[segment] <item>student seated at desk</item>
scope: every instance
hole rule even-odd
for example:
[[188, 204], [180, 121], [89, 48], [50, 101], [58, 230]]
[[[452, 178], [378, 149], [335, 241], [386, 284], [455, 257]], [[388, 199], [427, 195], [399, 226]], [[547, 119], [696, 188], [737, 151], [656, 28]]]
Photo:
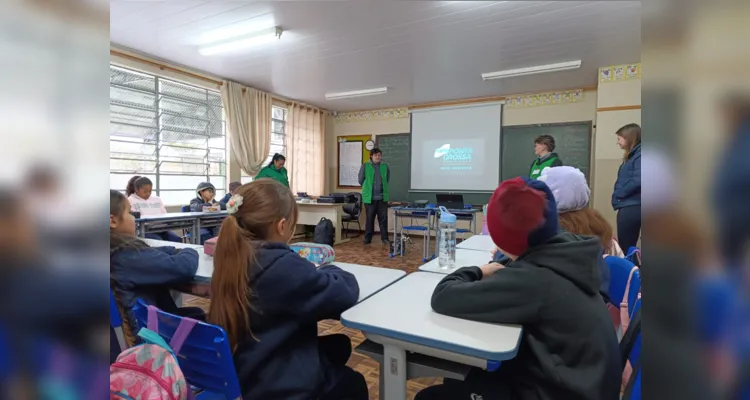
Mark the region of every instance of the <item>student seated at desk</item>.
[[584, 173], [576, 168], [568, 166], [562, 166], [555, 168], [545, 168], [538, 179], [545, 182], [555, 196], [560, 227], [567, 231], [579, 235], [594, 236], [599, 238], [604, 250], [604, 255], [610, 255], [624, 258], [625, 256], [617, 240], [613, 235], [612, 227], [596, 209], [589, 207], [590, 191]]
[[243, 184], [239, 181], [234, 181], [230, 183], [228, 187], [228, 191], [223, 198], [219, 200], [219, 203], [224, 205], [226, 208], [226, 204], [229, 200], [231, 196], [235, 194], [236, 190]]
[[129, 213], [130, 207], [128, 201], [122, 193], [110, 189], [110, 277], [114, 292], [118, 300], [127, 311], [131, 327], [135, 327], [135, 319], [131, 312], [137, 298], [166, 312], [198, 319], [205, 319], [205, 314], [200, 308], [194, 307], [178, 308], [170, 294], [170, 286], [191, 282], [197, 270], [199, 257], [197, 252], [190, 248], [176, 249], [172, 247], [151, 247], [136, 237], [134, 217]]
[[317, 267], [290, 249], [287, 244], [293, 235], [297, 219], [297, 204], [290, 190], [278, 182], [270, 179], [260, 179], [240, 187], [227, 203], [228, 216], [223, 222], [214, 255], [214, 271], [211, 285], [212, 301], [208, 322], [220, 326], [227, 332], [234, 355], [234, 363], [244, 399], [277, 399], [296, 400], [319, 399], [368, 399], [368, 390], [364, 377], [345, 365], [351, 354], [351, 342], [346, 335], [317, 336], [317, 321], [338, 318], [341, 313], [356, 304], [359, 294], [359, 286], [353, 275], [332, 265]]
[[[226, 210], [226, 204], [217, 202], [214, 198], [216, 191], [214, 185], [209, 182], [203, 182], [198, 185], [196, 191], [198, 196], [190, 201], [190, 212], [202, 212], [204, 207], [214, 207], [219, 206], [221, 210]], [[203, 244], [207, 240], [214, 237], [218, 234], [216, 227], [209, 228], [201, 228], [200, 231], [201, 239], [200, 243]]]
[[493, 263], [479, 267], [464, 267], [445, 277], [437, 286], [432, 296], [432, 307], [436, 312], [455, 317], [490, 323], [523, 325], [523, 333], [517, 355], [512, 359], [503, 362], [497, 372], [473, 369], [464, 381], [446, 379], [444, 384], [425, 389], [417, 395], [416, 400], [437, 399], [467, 399], [471, 398], [527, 400], [550, 399], [615, 400], [619, 398], [621, 376], [618, 341], [609, 316], [598, 291], [601, 248], [598, 239], [559, 232], [555, 199], [545, 183], [524, 178], [515, 178], [502, 183], [489, 201], [487, 221], [489, 232], [494, 242], [512, 260], [505, 266]]
[[[141, 176], [134, 176], [129, 181], [126, 187], [126, 194], [130, 203], [131, 211], [138, 212], [143, 216], [166, 214], [167, 212], [162, 200], [158, 197], [152, 194], [153, 183], [149, 178]], [[147, 233], [146, 237], [150, 239], [171, 241], [172, 242], [182, 242], [182, 237], [171, 231], [166, 231], [157, 233]]]

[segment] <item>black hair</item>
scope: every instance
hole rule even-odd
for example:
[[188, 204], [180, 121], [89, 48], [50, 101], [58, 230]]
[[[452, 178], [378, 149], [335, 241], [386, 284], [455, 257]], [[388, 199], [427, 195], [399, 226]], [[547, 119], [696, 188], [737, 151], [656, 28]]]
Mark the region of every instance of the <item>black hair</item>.
[[132, 177], [131, 177], [126, 186], [125, 191], [125, 196], [128, 197], [133, 194], [136, 190], [135, 183], [141, 176], [136, 175]]
[[370, 152], [370, 158], [375, 155], [378, 154], [382, 154], [382, 152], [379, 148], [375, 147]]
[[275, 153], [272, 158], [272, 159], [268, 165], [269, 166], [273, 166], [275, 161], [279, 160], [286, 161], [285, 156], [279, 153]]
[[542, 144], [546, 146], [549, 152], [553, 152], [556, 146], [554, 137], [550, 135], [541, 135], [536, 138], [534, 142], [535, 144], [537, 143]]
[[[146, 243], [135, 237], [121, 234], [116, 232], [110, 231], [110, 254], [125, 248], [131, 248], [138, 249], [150, 247]], [[115, 216], [119, 218], [129, 206], [127, 199], [121, 192], [110, 189], [110, 215]]]

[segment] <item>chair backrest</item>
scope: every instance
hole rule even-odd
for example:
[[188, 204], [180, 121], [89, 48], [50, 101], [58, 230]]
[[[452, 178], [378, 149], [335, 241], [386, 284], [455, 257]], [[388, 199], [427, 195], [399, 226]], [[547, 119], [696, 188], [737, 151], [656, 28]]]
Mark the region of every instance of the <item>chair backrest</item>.
[[190, 207], [189, 205], [185, 205], [181, 207], [181, 212], [190, 212]]
[[352, 215], [357, 218], [360, 214], [362, 208], [363, 202], [363, 198], [361, 193], [359, 192], [351, 192], [347, 194], [355, 197], [355, 207], [356, 215]]
[[[224, 330], [220, 327], [202, 322], [198, 322], [190, 333], [177, 355], [179, 360], [180, 368], [189, 384], [209, 392], [223, 394], [227, 400], [241, 399], [241, 392], [234, 365], [228, 338]], [[168, 342], [171, 340], [182, 318], [159, 310], [158, 315], [159, 321], [158, 334]], [[133, 310], [138, 324], [139, 329], [147, 326], [148, 314], [147, 305], [139, 299]]]
[[631, 269], [636, 268], [633, 263], [623, 258], [609, 256], [604, 259], [610, 271], [610, 276], [609, 295], [614, 305], [618, 307], [621, 301], [627, 301], [631, 315], [641, 288], [640, 270], [634, 271], [630, 280], [630, 285], [628, 293], [628, 299], [623, 299], [625, 292], [628, 280], [631, 274]]
[[121, 351], [128, 347], [125, 338], [123, 328], [123, 321], [116, 303], [111, 287], [110, 290], [110, 325], [115, 333], [116, 338]]

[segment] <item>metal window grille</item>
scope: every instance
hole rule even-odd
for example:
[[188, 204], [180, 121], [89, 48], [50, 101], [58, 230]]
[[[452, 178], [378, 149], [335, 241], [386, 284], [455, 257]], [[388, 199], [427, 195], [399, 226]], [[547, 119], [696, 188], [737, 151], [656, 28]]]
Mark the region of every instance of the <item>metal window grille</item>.
[[207, 181], [213, 183], [217, 190], [216, 198], [220, 198], [226, 191], [226, 143], [224, 110], [219, 92], [185, 84], [165, 78], [110, 65], [110, 185], [112, 189], [123, 190], [128, 180], [134, 175], [148, 176], [154, 183], [153, 191], [168, 205], [188, 204], [195, 195], [195, 189], [200, 182]]

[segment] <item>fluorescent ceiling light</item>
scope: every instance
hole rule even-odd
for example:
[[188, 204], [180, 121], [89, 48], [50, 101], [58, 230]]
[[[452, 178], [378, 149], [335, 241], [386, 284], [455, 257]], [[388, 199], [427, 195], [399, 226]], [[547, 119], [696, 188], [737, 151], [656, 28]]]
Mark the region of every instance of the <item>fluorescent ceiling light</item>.
[[501, 71], [486, 73], [481, 74], [483, 80], [497, 79], [521, 76], [544, 73], [568, 70], [580, 68], [582, 61], [578, 60], [576, 61], [565, 62], [538, 66]]
[[326, 99], [329, 100], [341, 99], [359, 97], [366, 96], [383, 94], [387, 93], [387, 87], [380, 87], [382, 88], [369, 89], [353, 91], [346, 92], [330, 93], [325, 94]]
[[259, 44], [271, 42], [280, 38], [282, 33], [282, 29], [277, 27], [270, 28], [254, 32], [222, 42], [209, 45], [199, 48], [199, 53], [202, 55], [211, 55], [220, 53], [229, 52]]

